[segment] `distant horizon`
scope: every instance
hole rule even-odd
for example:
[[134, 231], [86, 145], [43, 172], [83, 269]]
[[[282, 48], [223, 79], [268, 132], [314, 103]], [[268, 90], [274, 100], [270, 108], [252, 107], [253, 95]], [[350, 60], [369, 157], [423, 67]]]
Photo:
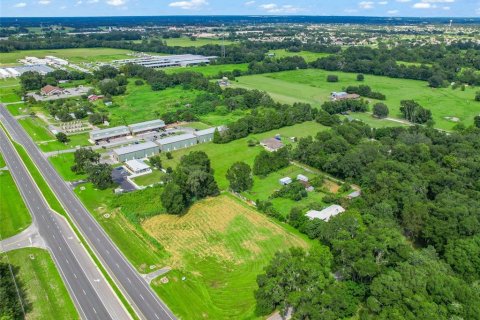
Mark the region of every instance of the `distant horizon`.
[[294, 16], [334, 16], [383, 17], [460, 18], [469, 18], [480, 17], [480, 2], [476, 0], [344, 0], [329, 2], [305, 0], [232, 0], [228, 1], [220, 0], [157, 0], [153, 1], [131, 0], [2, 0], [0, 7], [3, 16], [12, 18], [35, 17], [45, 18], [62, 17], [112, 17], [121, 16], [126, 17], [163, 16]]

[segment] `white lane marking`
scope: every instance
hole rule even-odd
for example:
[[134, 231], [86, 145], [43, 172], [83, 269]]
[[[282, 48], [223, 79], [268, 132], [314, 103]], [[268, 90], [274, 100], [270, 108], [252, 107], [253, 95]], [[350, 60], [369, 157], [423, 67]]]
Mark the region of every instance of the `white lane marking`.
[[65, 259], [67, 263], [68, 265], [69, 263], [68, 259]]
[[160, 319], [158, 315], [156, 313], [154, 314], [157, 319]]
[[86, 295], [86, 293], [84, 289], [82, 289], [84, 295]]
[[128, 282], [131, 283], [132, 283], [130, 279], [130, 278], [127, 277]]
[[74, 276], [77, 280], [77, 277], [75, 273], [73, 273]]
[[97, 314], [97, 313], [94, 307], [92, 305], [92, 308], [95, 314]]
[[143, 296], [141, 295], [143, 294], [139, 294], [139, 296], [143, 299], [141, 300], [145, 300]]

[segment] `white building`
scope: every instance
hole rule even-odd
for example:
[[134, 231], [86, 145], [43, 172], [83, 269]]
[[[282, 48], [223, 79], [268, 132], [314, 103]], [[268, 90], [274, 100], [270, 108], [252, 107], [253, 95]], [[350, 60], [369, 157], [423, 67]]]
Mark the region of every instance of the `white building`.
[[293, 180], [289, 177], [285, 177], [280, 179], [279, 178], [279, 183], [282, 185], [287, 185], [291, 183], [292, 181]]
[[320, 211], [314, 210], [309, 210], [306, 214], [307, 217], [311, 220], [316, 219], [320, 219], [326, 221], [327, 221], [332, 217], [337, 215], [345, 211], [346, 210], [342, 207], [338, 205], [332, 205]]
[[133, 159], [135, 160], [129, 160], [125, 162], [125, 165], [127, 169], [131, 172], [136, 175], [140, 175], [147, 174], [152, 172], [151, 168], [141, 160]]

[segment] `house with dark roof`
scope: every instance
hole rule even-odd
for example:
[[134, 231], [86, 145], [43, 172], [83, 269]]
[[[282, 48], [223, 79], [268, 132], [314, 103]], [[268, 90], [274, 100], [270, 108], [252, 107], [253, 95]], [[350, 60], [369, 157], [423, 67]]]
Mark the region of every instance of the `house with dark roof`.
[[284, 147], [284, 143], [276, 138], [267, 138], [269, 139], [262, 140], [260, 143], [260, 145], [264, 147], [267, 151], [273, 152], [278, 150]]

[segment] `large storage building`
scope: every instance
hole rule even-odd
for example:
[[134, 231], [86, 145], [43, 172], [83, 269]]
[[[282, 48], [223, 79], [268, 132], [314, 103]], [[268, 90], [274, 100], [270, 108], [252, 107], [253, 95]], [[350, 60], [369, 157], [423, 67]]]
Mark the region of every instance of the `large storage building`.
[[162, 56], [146, 55], [142, 57], [132, 59], [118, 60], [113, 61], [113, 63], [122, 64], [132, 63], [152, 68], [177, 67], [184, 67], [193, 65], [204, 64], [208, 64], [212, 60], [218, 57], [214, 56], [206, 56], [190, 54], [184, 54], [180, 55], [174, 55]]
[[130, 133], [128, 127], [124, 126], [117, 126], [119, 127], [106, 128], [108, 129], [92, 130], [90, 133], [90, 139], [94, 142], [96, 142], [104, 140], [116, 138], [129, 135]]
[[193, 133], [197, 136], [198, 143], [212, 142], [211, 141], [213, 140], [214, 133], [217, 128], [213, 127], [214, 128], [210, 128], [202, 130], [200, 130]]
[[163, 120], [156, 119], [158, 120], [154, 120], [133, 124], [128, 126], [132, 134], [138, 134], [150, 131], [157, 130], [161, 129], [165, 127], [165, 124]]
[[127, 146], [119, 148], [113, 150], [113, 155], [116, 160], [120, 162], [124, 162], [130, 160], [137, 159], [141, 159], [152, 156], [159, 153], [160, 149], [159, 145], [150, 141], [148, 142], [138, 144], [134, 144]]
[[188, 133], [184, 134], [178, 135], [177, 136], [173, 136], [157, 140], [158, 143], [160, 144], [161, 150], [167, 152], [175, 150], [189, 147], [197, 144], [197, 138], [195, 135]]

